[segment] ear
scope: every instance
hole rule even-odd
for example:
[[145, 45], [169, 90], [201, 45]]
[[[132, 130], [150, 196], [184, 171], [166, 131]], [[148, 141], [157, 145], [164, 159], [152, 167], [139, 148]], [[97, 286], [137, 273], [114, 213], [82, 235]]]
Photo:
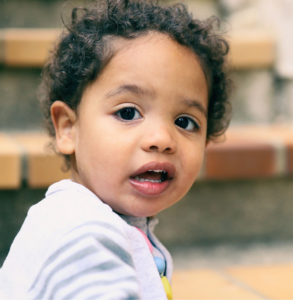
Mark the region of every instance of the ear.
[[75, 149], [75, 128], [76, 114], [68, 105], [61, 101], [55, 101], [51, 106], [50, 110], [51, 114], [52, 121], [55, 129], [55, 135], [57, 147], [60, 153], [69, 155], [74, 153]]

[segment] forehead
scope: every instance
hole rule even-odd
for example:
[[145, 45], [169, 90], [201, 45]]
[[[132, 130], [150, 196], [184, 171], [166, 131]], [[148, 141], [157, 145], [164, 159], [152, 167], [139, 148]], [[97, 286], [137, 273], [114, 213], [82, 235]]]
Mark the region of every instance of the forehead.
[[[179, 44], [166, 35], [155, 33], [128, 40], [120, 38], [111, 39], [110, 44], [113, 55], [108, 63], [99, 75], [97, 79], [88, 86], [83, 93], [81, 102], [79, 108], [86, 106], [89, 108], [92, 104], [99, 102], [107, 103], [114, 98], [108, 95], [119, 95], [125, 99], [148, 100], [153, 100], [158, 104], [163, 105], [166, 111], [172, 110], [180, 104], [190, 102], [190, 101], [200, 103], [203, 111], [207, 111], [208, 103], [208, 92], [206, 80], [198, 58], [192, 50], [185, 46]], [[142, 91], [147, 91], [147, 93], [135, 93], [132, 88], [137, 87]], [[184, 98], [187, 102], [181, 102]], [[90, 92], [91, 96], [87, 96]], [[125, 87], [132, 87], [131, 89]]]
[[115, 38], [111, 41], [111, 47], [114, 53], [109, 65], [118, 64], [122, 65], [129, 62], [128, 59], [131, 59], [132, 65], [136, 64], [138, 65], [148, 61], [155, 63], [159, 62], [167, 67], [177, 62], [181, 64], [185, 61], [191, 64], [190, 68], [200, 66], [200, 61], [198, 57], [192, 49], [186, 46], [180, 44], [165, 34], [155, 32], [151, 32], [147, 34], [133, 39]]
[[106, 75], [119, 81], [130, 77], [129, 79], [138, 80], [142, 78], [147, 81], [153, 81], [152, 79], [156, 78], [157, 84], [162, 78], [166, 81], [170, 80], [170, 84], [175, 78], [177, 85], [186, 83], [197, 88], [207, 89], [207, 85], [204, 74], [199, 59], [192, 49], [186, 46], [181, 45], [172, 39], [167, 35], [160, 33], [152, 32], [145, 35], [133, 39], [115, 38], [110, 41], [112, 50], [114, 54], [108, 64], [99, 76], [100, 80]]

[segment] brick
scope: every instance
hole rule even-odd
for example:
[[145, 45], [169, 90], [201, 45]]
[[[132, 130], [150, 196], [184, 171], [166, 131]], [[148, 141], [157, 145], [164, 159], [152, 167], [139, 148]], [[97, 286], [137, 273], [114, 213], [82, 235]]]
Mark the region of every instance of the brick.
[[256, 141], [268, 142], [276, 148], [283, 144], [283, 162], [282, 162], [284, 170], [282, 175], [286, 175], [293, 174], [293, 128], [291, 124], [284, 125], [258, 126], [247, 126], [232, 128], [228, 130], [227, 135], [227, 139], [248, 139]]
[[4, 31], [2, 30], [0, 30], [0, 63], [4, 63]]
[[276, 175], [275, 149], [272, 145], [262, 142], [248, 141], [242, 140], [244, 141], [227, 141], [223, 144], [216, 144], [212, 145], [207, 148], [205, 166], [205, 178], [210, 179], [247, 179], [263, 177], [271, 177]]
[[243, 282], [255, 290], [261, 293], [266, 297], [272, 299], [293, 299], [293, 288], [292, 279], [293, 269], [293, 265], [288, 264], [286, 265], [256, 266], [238, 267], [231, 268], [226, 271], [229, 275]]
[[64, 161], [62, 157], [56, 155], [53, 150], [46, 148], [50, 141], [46, 135], [41, 133], [31, 133], [27, 134], [20, 134], [14, 135], [15, 140], [23, 147], [26, 153], [27, 165], [27, 171], [26, 178], [29, 186], [33, 188], [37, 188], [46, 187], [53, 183], [63, 179], [69, 178], [70, 176], [69, 172], [63, 172], [62, 168]]
[[21, 150], [9, 137], [4, 134], [0, 134], [0, 189], [8, 189], [19, 188], [21, 184]]
[[291, 143], [287, 145], [287, 151], [288, 161], [287, 166], [288, 174], [293, 175], [293, 143], [292, 145]]
[[48, 53], [54, 42], [60, 33], [60, 30], [56, 29], [6, 29], [4, 32], [4, 62], [7, 66], [36, 67], [42, 67], [44, 63], [48, 56]]
[[282, 125], [258, 126], [254, 125], [229, 128], [225, 135], [226, 142], [216, 143], [211, 143], [207, 148], [206, 159], [204, 165], [204, 178], [213, 179], [243, 179], [279, 176], [286, 176], [293, 173], [293, 127], [288, 123], [287, 125]]
[[214, 271], [207, 269], [201, 270], [188, 270], [176, 271], [173, 276], [172, 283], [173, 296], [175, 300], [178, 299], [262, 299], [256, 295], [251, 292], [244, 289], [238, 286], [231, 281], [222, 276]]

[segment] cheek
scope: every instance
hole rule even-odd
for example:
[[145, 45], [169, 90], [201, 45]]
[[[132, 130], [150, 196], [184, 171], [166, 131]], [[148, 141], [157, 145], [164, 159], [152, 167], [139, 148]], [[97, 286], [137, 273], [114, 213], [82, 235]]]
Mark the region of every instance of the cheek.
[[[136, 144], [134, 135], [124, 134], [123, 130], [119, 129], [112, 120], [103, 121], [102, 117], [100, 120], [94, 123], [85, 123], [79, 128], [77, 138], [78, 136], [76, 147], [76, 157], [82, 172], [83, 171], [87, 170], [87, 173], [91, 173], [95, 177], [96, 177], [103, 173], [103, 178], [117, 176], [124, 171], [127, 166], [127, 162], [131, 159], [132, 153]], [[116, 167], [120, 165], [120, 169]]]
[[205, 150], [205, 146], [200, 144], [195, 147], [194, 146], [189, 148], [186, 147], [184, 152], [182, 156], [183, 160], [182, 162], [184, 166], [184, 178], [186, 181], [190, 181], [193, 183], [197, 176], [201, 168], [203, 162]]

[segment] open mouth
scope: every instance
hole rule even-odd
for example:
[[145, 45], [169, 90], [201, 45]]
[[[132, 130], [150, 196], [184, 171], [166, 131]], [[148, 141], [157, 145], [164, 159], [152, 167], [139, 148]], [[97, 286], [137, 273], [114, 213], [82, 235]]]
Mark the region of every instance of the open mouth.
[[146, 195], [154, 196], [159, 195], [165, 191], [170, 185], [175, 175], [175, 167], [173, 164], [166, 162], [151, 162], [144, 165], [135, 172], [130, 176], [130, 183], [137, 191]]
[[164, 170], [149, 170], [147, 171], [142, 173], [135, 176], [134, 178], [136, 181], [143, 182], [161, 183], [167, 180], [168, 178], [168, 172]]

